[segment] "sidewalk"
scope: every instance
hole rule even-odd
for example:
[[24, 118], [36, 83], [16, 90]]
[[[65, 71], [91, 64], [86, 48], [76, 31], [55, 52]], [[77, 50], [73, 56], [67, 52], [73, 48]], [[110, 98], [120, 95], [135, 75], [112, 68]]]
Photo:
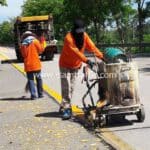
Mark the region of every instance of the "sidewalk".
[[79, 123], [72, 120], [66, 121], [62, 121], [58, 112], [59, 107], [57, 103], [51, 98], [47, 94], [43, 99], [39, 99], [32, 101], [28, 99], [29, 95], [24, 92], [24, 88], [26, 81], [25, 77], [16, 70], [9, 64], [1, 64], [0, 73], [0, 88], [1, 86], [0, 94], [0, 150], [108, 150], [109, 148], [101, 139], [92, 134], [84, 128]]

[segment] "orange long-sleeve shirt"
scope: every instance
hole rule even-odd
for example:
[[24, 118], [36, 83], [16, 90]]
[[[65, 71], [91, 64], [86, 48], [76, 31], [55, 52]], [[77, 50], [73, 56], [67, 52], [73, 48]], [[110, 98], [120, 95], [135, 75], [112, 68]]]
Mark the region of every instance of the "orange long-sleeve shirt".
[[24, 67], [26, 72], [41, 70], [41, 63], [39, 57], [39, 53], [42, 53], [44, 50], [44, 48], [42, 44], [40, 44], [40, 42], [36, 39], [35, 39], [28, 45], [21, 45], [21, 53], [24, 59]]
[[87, 59], [84, 54], [85, 49], [86, 49], [90, 52], [92, 52], [99, 58], [103, 58], [103, 55], [95, 45], [92, 41], [87, 34], [87, 33], [84, 32], [84, 43], [82, 49], [79, 50], [76, 46], [75, 42], [71, 33], [69, 32], [66, 36], [64, 40], [64, 44], [60, 57], [59, 61], [59, 65], [60, 67], [73, 69], [78, 68], [80, 67], [82, 62], [85, 62], [86, 64]]

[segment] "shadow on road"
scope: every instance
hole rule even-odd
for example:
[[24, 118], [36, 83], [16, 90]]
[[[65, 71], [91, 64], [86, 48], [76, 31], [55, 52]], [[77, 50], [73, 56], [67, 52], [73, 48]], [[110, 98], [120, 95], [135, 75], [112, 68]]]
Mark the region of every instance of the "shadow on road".
[[80, 115], [77, 115], [73, 117], [73, 121], [80, 124], [81, 125], [86, 129], [89, 131], [94, 131], [94, 129], [91, 123], [86, 120], [83, 114], [78, 114]]
[[150, 72], [150, 67], [145, 67], [147, 68], [142, 68], [138, 70], [141, 72]]
[[[126, 126], [130, 126], [139, 121], [135, 120], [130, 120], [123, 118], [125, 119], [117, 119], [119, 120], [116, 119], [107, 121], [107, 123], [105, 126], [99, 127], [102, 128], [112, 128]], [[94, 130], [91, 128], [96, 128], [94, 127], [93, 126], [88, 120], [84, 118], [84, 115], [77, 115], [76, 117], [75, 115], [74, 121], [79, 123], [87, 129], [90, 130], [88, 129], [92, 130], [90, 129]]]
[[48, 113], [43, 113], [35, 115], [35, 117], [44, 117], [57, 118], [61, 118], [61, 116], [59, 112], [46, 112]]
[[120, 119], [122, 120], [112, 120], [109, 122], [108, 123], [105, 127], [106, 128], [115, 127], [128, 126], [133, 125], [134, 122], [130, 120], [124, 119]]
[[[90, 131], [94, 130], [94, 128], [93, 124], [86, 119], [85, 118], [83, 114], [79, 114], [81, 115], [76, 115], [72, 117], [69, 121], [71, 121], [77, 123], [78, 123], [84, 127], [88, 130]], [[114, 120], [110, 122], [106, 123], [108, 124], [102, 127], [107, 128], [119, 127], [123, 126], [129, 126], [133, 125], [134, 122], [138, 122], [135, 120], [131, 120], [123, 119], [119, 120], [121, 119], [117, 120]], [[48, 113], [44, 113], [36, 114], [35, 117], [42, 117], [57, 118], [61, 118], [61, 114], [58, 112], [46, 112]]]
[[26, 97], [22, 96], [23, 97], [13, 97], [5, 98], [1, 98], [0, 101], [28, 101], [32, 99]]
[[[1, 63], [2, 64], [6, 64], [19, 63], [24, 63], [20, 61], [19, 61], [16, 59], [10, 59], [6, 60], [2, 60]], [[49, 61], [47, 60], [41, 60], [44, 61]]]
[[1, 64], [6, 64], [17, 63], [21, 63], [16, 59], [7, 59], [9, 60], [5, 60], [1, 61]]

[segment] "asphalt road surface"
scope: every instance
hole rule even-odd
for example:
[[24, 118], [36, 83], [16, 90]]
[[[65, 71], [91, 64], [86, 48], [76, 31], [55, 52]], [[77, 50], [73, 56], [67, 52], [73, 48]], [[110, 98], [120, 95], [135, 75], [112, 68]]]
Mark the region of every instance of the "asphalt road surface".
[[[76, 118], [72, 118], [71, 120], [63, 121], [59, 113], [58, 114], [59, 106], [55, 100], [45, 93], [44, 98], [35, 100], [30, 100], [29, 97], [30, 97], [29, 93], [26, 93], [24, 89], [27, 80], [19, 71], [10, 64], [10, 60], [6, 61], [5, 59], [0, 66], [0, 150], [112, 150], [112, 147], [105, 142], [105, 141], [83, 127], [81, 123], [76, 120]], [[13, 51], [9, 53], [11, 57]], [[0, 60], [4, 59], [0, 55]], [[49, 62], [44, 62], [48, 65]], [[7, 49], [3, 51], [7, 52]], [[0, 53], [2, 52], [0, 48]], [[17, 65], [22, 65], [21, 63]], [[46, 79], [43, 81], [46, 82]]]
[[[150, 57], [137, 57], [139, 58], [134, 58], [133, 61], [137, 62], [139, 70], [140, 99], [141, 103], [144, 104], [144, 105], [146, 116], [144, 123], [138, 123], [135, 115], [131, 116], [127, 116], [125, 121], [121, 123], [117, 123], [106, 127], [121, 139], [133, 147], [133, 149], [140, 150], [148, 150], [150, 146], [150, 141], [149, 143], [150, 135], [150, 84]], [[56, 55], [53, 61], [46, 61], [42, 62], [43, 68], [42, 70], [43, 74], [43, 79], [46, 84], [58, 93], [60, 93], [60, 83], [59, 74], [58, 61], [59, 55]], [[85, 83], [81, 83], [83, 77], [82, 70], [80, 70], [80, 73], [78, 77], [72, 101], [72, 104], [79, 105], [77, 106], [82, 107], [81, 99], [86, 90], [86, 86]], [[16, 58], [15, 55], [14, 50], [11, 48], [2, 48], [4, 49], [0, 51], [7, 56], [12, 60]], [[97, 92], [97, 87], [94, 88], [92, 92], [94, 96], [95, 101], [99, 100], [98, 99]], [[90, 98], [87, 98], [87, 103], [90, 103]], [[22, 66], [24, 65], [20, 63], [16, 65]], [[25, 79], [22, 81], [24, 85], [26, 80]], [[5, 91], [3, 94], [6, 95]]]

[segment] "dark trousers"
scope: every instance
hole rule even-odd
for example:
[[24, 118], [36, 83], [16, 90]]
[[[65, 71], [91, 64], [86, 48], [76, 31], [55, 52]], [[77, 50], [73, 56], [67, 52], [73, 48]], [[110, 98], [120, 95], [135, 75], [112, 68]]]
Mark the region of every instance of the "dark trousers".
[[36, 90], [34, 80], [35, 77], [36, 81], [37, 85], [36, 83], [37, 89], [38, 97], [41, 97], [43, 94], [43, 87], [42, 82], [41, 71], [30, 71], [32, 72], [27, 72], [28, 83], [30, 92], [31, 94], [31, 98], [33, 98], [37, 97], [36, 94]]

